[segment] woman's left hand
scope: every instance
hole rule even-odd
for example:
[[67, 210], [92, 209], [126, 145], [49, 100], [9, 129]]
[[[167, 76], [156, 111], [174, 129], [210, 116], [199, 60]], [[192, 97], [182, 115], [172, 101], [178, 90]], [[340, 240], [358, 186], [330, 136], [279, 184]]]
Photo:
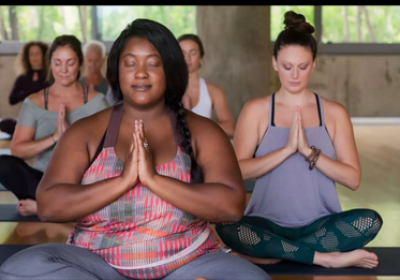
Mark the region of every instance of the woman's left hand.
[[143, 121], [141, 120], [139, 121], [135, 121], [135, 144], [138, 149], [138, 179], [143, 185], [147, 187], [152, 180], [157, 174], [153, 161], [150, 150], [147, 143]]
[[308, 144], [304, 131], [304, 129], [302, 126], [301, 116], [299, 107], [297, 107], [296, 112], [297, 116], [298, 128], [298, 149], [299, 153], [306, 157], [307, 157], [312, 154], [312, 150]]

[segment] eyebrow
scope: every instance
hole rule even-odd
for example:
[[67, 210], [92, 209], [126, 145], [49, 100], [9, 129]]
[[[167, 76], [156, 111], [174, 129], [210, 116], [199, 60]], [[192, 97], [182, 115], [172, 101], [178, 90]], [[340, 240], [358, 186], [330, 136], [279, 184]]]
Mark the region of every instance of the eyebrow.
[[[134, 57], [138, 56], [137, 55], [129, 53], [127, 54], [125, 54], [122, 58], [122, 59], [129, 56]], [[161, 57], [159, 55], [155, 54], [151, 54], [149, 55], [145, 56], [147, 57]]]
[[[76, 58], [71, 58], [66, 61], [75, 60], [76, 60]], [[62, 59], [54, 58], [54, 60], [60, 60]]]
[[[286, 63], [292, 65], [294, 64], [291, 63], [286, 61], [282, 61], [282, 63]], [[309, 64], [309, 62], [301, 62], [303, 63], [299, 63], [299, 65], [304, 64]]]

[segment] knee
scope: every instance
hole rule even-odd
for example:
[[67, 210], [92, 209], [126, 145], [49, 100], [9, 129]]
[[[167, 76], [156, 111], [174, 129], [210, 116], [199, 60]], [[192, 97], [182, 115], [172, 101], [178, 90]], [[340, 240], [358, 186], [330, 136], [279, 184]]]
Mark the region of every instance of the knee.
[[0, 279], [29, 279], [23, 277], [29, 275], [31, 271], [31, 268], [38, 268], [43, 267], [44, 264], [50, 262], [56, 252], [57, 248], [54, 248], [53, 244], [44, 244], [30, 247], [16, 253], [7, 259], [0, 268]]
[[374, 210], [370, 209], [355, 209], [352, 211], [355, 211], [358, 218], [357, 220], [361, 220], [362, 226], [362, 228], [367, 228], [368, 233], [375, 234], [377, 234], [380, 230], [383, 224], [383, 220], [380, 214]]
[[0, 155], [0, 174], [8, 174], [10, 171], [15, 170], [15, 165], [16, 167], [19, 163], [20, 164], [21, 159], [18, 158], [14, 156], [8, 155]]

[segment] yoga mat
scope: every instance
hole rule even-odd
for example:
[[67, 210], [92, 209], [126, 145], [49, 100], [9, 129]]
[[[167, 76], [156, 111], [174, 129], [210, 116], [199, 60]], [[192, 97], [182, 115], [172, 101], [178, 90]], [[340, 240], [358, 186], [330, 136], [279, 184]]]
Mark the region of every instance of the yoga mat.
[[3, 132], [0, 132], [0, 140], [9, 140], [11, 139], [11, 135], [7, 133]]
[[2, 148], [0, 150], [0, 155], [11, 155], [11, 150], [10, 149]]
[[369, 275], [392, 276], [400, 275], [400, 247], [365, 247], [366, 251], [374, 252], [378, 257], [379, 265], [373, 269], [362, 268], [358, 267], [336, 268], [327, 268], [319, 266], [309, 265], [288, 261], [284, 261], [273, 265], [257, 265], [260, 267], [270, 275]]
[[40, 222], [39, 218], [36, 216], [31, 216], [25, 217], [20, 215], [17, 210], [16, 208], [17, 204], [0, 204], [0, 222]]

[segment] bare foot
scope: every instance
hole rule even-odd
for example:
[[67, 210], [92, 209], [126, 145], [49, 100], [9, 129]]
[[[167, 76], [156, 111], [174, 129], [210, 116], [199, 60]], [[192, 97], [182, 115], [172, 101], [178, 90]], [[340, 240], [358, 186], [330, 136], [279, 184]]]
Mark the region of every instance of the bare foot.
[[37, 214], [37, 202], [31, 199], [27, 199], [23, 200], [20, 200], [17, 205], [17, 209], [20, 215], [25, 216], [32, 216]]
[[270, 259], [264, 258], [266, 259], [260, 258], [252, 257], [245, 255], [242, 254], [234, 251], [232, 251], [229, 253], [238, 256], [247, 260], [253, 263], [258, 264], [274, 264], [278, 263], [282, 261], [281, 259]]
[[378, 264], [378, 257], [374, 253], [361, 249], [348, 252], [333, 252], [327, 253], [315, 252], [314, 260], [314, 264], [320, 265], [326, 267], [330, 267], [334, 268], [355, 266], [359, 267], [370, 268], [375, 268]]

